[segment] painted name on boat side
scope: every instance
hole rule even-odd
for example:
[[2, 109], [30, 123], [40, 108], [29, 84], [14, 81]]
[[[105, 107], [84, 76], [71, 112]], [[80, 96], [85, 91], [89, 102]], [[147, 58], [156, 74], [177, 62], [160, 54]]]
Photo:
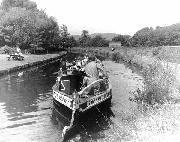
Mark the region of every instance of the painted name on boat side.
[[[94, 105], [110, 97], [110, 93], [104, 92], [102, 93], [101, 91], [101, 95], [99, 94], [98, 96], [94, 97], [87, 102], [87, 106], [89, 107]], [[100, 96], [99, 97], [99, 95], [100, 95]]]

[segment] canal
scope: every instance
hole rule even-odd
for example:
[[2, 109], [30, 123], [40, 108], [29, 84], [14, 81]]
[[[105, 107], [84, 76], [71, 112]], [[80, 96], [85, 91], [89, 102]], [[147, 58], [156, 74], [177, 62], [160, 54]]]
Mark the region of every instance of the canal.
[[[55, 82], [57, 72], [61, 65], [60, 60], [37, 68], [34, 68], [11, 74], [0, 78], [0, 142], [50, 142], [48, 141], [55, 142], [63, 141], [62, 136], [62, 130], [66, 122], [61, 117], [57, 117], [58, 114], [54, 114], [52, 100], [52, 87]], [[124, 65], [111, 62], [112, 61], [105, 61], [104, 63], [109, 73], [113, 89], [112, 107], [107, 110], [95, 110], [87, 115], [84, 123], [80, 124], [80, 127], [72, 132], [67, 141], [79, 141], [83, 142], [88, 141], [116, 141], [132, 139], [133, 122], [137, 114], [137, 105], [133, 102], [129, 101], [130, 92], [134, 90], [141, 85], [142, 81], [141, 77], [134, 73]], [[64, 60], [73, 60], [76, 55], [64, 57]]]

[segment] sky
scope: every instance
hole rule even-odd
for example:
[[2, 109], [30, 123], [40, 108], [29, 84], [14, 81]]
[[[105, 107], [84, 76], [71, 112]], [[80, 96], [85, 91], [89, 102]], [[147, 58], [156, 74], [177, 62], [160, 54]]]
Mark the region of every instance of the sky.
[[68, 27], [68, 31], [72, 34], [81, 34], [83, 30], [88, 30], [90, 34], [93, 33], [108, 33], [127, 34], [132, 36], [136, 32], [141, 29], [145, 27], [151, 27], [155, 28], [157, 26], [167, 26], [173, 24], [180, 23], [180, 0], [34, 0], [37, 4], [39, 9], [43, 9], [50, 16], [54, 16], [60, 25], [64, 24]]

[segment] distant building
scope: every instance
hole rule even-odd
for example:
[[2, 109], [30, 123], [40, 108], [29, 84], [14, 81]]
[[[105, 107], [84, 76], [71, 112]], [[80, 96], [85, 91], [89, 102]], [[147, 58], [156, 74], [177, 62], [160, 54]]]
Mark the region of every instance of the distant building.
[[109, 45], [110, 48], [116, 48], [121, 47], [121, 42], [110, 42]]

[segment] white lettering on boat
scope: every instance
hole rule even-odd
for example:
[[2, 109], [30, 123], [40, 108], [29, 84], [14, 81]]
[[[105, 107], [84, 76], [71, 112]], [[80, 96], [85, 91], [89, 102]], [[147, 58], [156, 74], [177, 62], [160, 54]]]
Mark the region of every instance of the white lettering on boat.
[[94, 97], [87, 102], [87, 107], [90, 107], [95, 105], [110, 97], [110, 93], [104, 92], [103, 94], [102, 91], [100, 95], [99, 93], [99, 95]]
[[53, 98], [62, 104], [63, 104], [68, 107], [72, 109], [71, 103], [72, 101], [73, 100], [69, 98], [65, 96], [64, 96], [62, 92], [59, 92], [53, 91]]

